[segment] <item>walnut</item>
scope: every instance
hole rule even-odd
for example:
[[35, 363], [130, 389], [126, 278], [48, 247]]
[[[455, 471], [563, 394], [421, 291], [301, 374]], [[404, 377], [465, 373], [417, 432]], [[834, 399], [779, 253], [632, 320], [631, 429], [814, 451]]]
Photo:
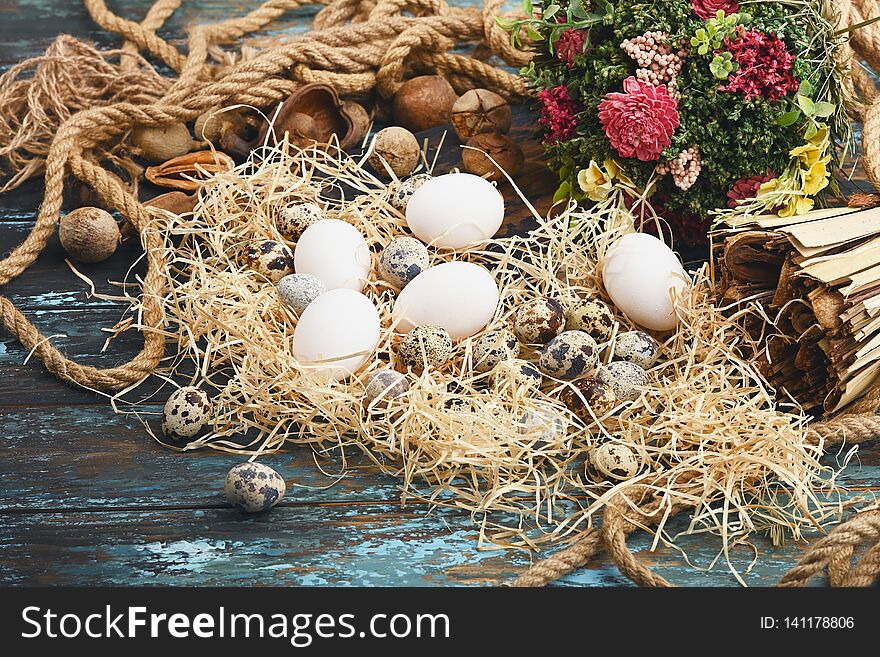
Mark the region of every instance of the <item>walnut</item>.
[[524, 155], [522, 149], [514, 142], [506, 136], [493, 133], [482, 133], [474, 136], [468, 141], [462, 155], [464, 167], [468, 172], [494, 181], [501, 180], [506, 176], [493, 164], [492, 159], [505, 172], [510, 176], [515, 176], [521, 169], [524, 163]]
[[374, 140], [373, 148], [368, 160], [370, 164], [377, 173], [384, 177], [390, 177], [388, 173], [389, 167], [397, 178], [402, 178], [412, 173], [419, 163], [420, 153], [419, 144], [414, 135], [403, 127], [388, 127], [378, 132]]
[[452, 108], [452, 123], [456, 133], [462, 141], [466, 141], [475, 135], [485, 133], [496, 133], [505, 134], [510, 130], [512, 119], [511, 108], [502, 96], [485, 89], [474, 89], [467, 92], [456, 101]]

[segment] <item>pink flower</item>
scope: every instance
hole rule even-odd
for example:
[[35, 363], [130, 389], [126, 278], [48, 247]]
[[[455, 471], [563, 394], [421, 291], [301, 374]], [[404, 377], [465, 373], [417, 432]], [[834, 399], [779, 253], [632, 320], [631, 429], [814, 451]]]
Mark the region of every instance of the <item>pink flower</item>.
[[583, 54], [587, 36], [586, 31], [581, 30], [567, 29], [559, 37], [556, 43], [556, 50], [557, 58], [565, 63], [570, 68], [574, 66], [575, 57]]
[[772, 100], [777, 100], [797, 90], [799, 86], [791, 71], [795, 58], [787, 50], [784, 42], [773, 34], [766, 34], [753, 30], [743, 31], [734, 39], [725, 39], [725, 48], [739, 65], [738, 69], [728, 78], [728, 84], [719, 88], [723, 91], [734, 92], [741, 92], [748, 98], [762, 97]]
[[599, 105], [599, 119], [613, 148], [624, 157], [636, 157], [642, 161], [650, 161], [658, 159], [663, 150], [671, 144], [671, 137], [679, 125], [679, 117], [676, 100], [669, 95], [665, 85], [654, 86], [649, 83], [640, 81], [634, 77], [630, 77], [623, 81], [624, 93], [609, 93]]
[[719, 10], [723, 10], [726, 16], [735, 13], [739, 10], [739, 3], [735, 0], [690, 0], [694, 11], [700, 18], [705, 20], [715, 18]]
[[539, 122], [546, 130], [546, 136], [545, 143], [552, 143], [569, 140], [574, 137], [577, 124], [576, 116], [582, 107], [572, 98], [569, 90], [564, 84], [553, 88], [540, 91], [537, 96], [543, 105]]
[[734, 184], [731, 189], [727, 192], [728, 202], [728, 207], [733, 208], [737, 208], [742, 201], [755, 198], [761, 185], [764, 183], [776, 178], [776, 174], [769, 170], [764, 176], [758, 175], [738, 180]]

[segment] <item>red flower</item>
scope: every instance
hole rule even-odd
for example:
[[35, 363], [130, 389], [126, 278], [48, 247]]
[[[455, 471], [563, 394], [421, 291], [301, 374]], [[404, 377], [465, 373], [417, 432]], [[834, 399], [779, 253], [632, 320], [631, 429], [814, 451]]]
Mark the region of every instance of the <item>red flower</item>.
[[735, 13], [739, 10], [739, 3], [735, 0], [690, 0], [694, 11], [700, 18], [705, 20], [715, 18], [719, 10], [723, 10], [726, 16]]
[[679, 125], [679, 117], [676, 100], [670, 96], [664, 85], [654, 86], [649, 83], [640, 81], [634, 77], [630, 77], [623, 81], [624, 93], [609, 93], [599, 105], [599, 119], [613, 148], [624, 157], [636, 157], [644, 162], [658, 159], [663, 150], [670, 145], [672, 135]]
[[742, 92], [747, 98], [764, 97], [770, 100], [777, 100], [797, 90], [799, 86], [791, 71], [795, 58], [787, 50], [784, 42], [773, 34], [766, 34], [753, 30], [743, 31], [734, 39], [725, 39], [725, 48], [740, 66], [728, 79], [728, 84], [719, 88], [723, 91], [734, 92]]
[[564, 84], [553, 88], [540, 91], [537, 96], [543, 105], [539, 122], [546, 130], [546, 136], [545, 143], [552, 143], [569, 140], [574, 137], [577, 124], [576, 116], [581, 107], [572, 97], [568, 89]]
[[739, 201], [755, 198], [761, 185], [764, 183], [776, 178], [776, 174], [769, 170], [764, 176], [759, 175], [737, 180], [732, 187], [727, 193], [729, 208], [737, 208], [739, 205]]
[[581, 30], [567, 29], [559, 37], [556, 43], [556, 50], [557, 58], [565, 63], [570, 68], [574, 66], [574, 61], [577, 56], [583, 54], [587, 36], [586, 31]]

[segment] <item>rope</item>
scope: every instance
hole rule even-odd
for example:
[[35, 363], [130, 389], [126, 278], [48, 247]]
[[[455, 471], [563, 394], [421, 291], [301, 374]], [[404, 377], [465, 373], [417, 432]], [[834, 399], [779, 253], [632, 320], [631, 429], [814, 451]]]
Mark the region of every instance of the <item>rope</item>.
[[[483, 33], [498, 2], [494, 0], [483, 9], [451, 9], [441, 0], [383, 0], [379, 2], [340, 0], [326, 6], [317, 19], [318, 29], [266, 50], [251, 60], [221, 71], [207, 63], [209, 46], [233, 41], [261, 28], [293, 9], [311, 3], [298, 0], [269, 0], [245, 16], [190, 29], [187, 57], [155, 33], [180, 5], [179, 0], [157, 0], [140, 23], [121, 18], [109, 10], [103, 0], [83, 0], [95, 23], [125, 38], [125, 51], [141, 50], [159, 59], [179, 74], [161, 100], [147, 105], [125, 102], [84, 110], [67, 119], [56, 132], [46, 159], [44, 197], [34, 226], [27, 238], [0, 262], [0, 287], [23, 273], [37, 258], [54, 232], [62, 203], [63, 185], [68, 172], [93, 188], [104, 202], [127, 218], [140, 233], [149, 264], [143, 287], [143, 350], [129, 362], [106, 370], [76, 363], [53, 346], [8, 298], [0, 297], [0, 323], [60, 379], [98, 390], [121, 390], [144, 379], [158, 366], [164, 355], [163, 316], [158, 300], [164, 295], [164, 283], [158, 272], [165, 254], [150, 212], [111, 174], [85, 154], [136, 125], [157, 126], [190, 121], [211, 108], [236, 103], [266, 107], [287, 97], [299, 82], [328, 81], [346, 95], [366, 95], [381, 84], [381, 89], [398, 88], [406, 71], [405, 63], [415, 45], [418, 61], [457, 81], [470, 80], [470, 86], [488, 86], [508, 97], [525, 96], [526, 90], [518, 76], [457, 56], [441, 57], [460, 42], [485, 42], [501, 47], [498, 32]], [[499, 55], [511, 57], [506, 49]]]

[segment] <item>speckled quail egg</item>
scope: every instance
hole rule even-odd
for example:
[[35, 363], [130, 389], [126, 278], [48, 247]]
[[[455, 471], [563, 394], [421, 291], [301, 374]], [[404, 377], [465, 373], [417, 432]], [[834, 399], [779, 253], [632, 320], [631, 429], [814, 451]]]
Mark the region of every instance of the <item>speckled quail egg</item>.
[[648, 334], [641, 331], [632, 331], [619, 334], [615, 340], [614, 354], [615, 358], [636, 364], [645, 369], [649, 369], [656, 361], [659, 355], [660, 347], [656, 340]]
[[444, 402], [444, 408], [448, 411], [456, 413], [470, 413], [473, 409], [473, 405], [471, 400], [460, 396], [455, 396], [448, 399]]
[[433, 177], [430, 174], [424, 173], [415, 175], [397, 184], [389, 200], [392, 206], [401, 212], [405, 212], [407, 203], [418, 188]]
[[365, 406], [378, 406], [377, 402], [391, 403], [390, 401], [407, 393], [410, 387], [409, 379], [402, 373], [389, 369], [374, 372], [369, 378], [365, 387], [364, 402]]
[[520, 351], [520, 345], [513, 333], [506, 329], [500, 329], [487, 332], [475, 341], [473, 348], [473, 357], [474, 369], [478, 372], [488, 372], [495, 368], [500, 362], [513, 358], [518, 358]]
[[593, 449], [590, 455], [590, 460], [593, 466], [598, 473], [608, 479], [621, 480], [627, 480], [637, 475], [641, 467], [639, 458], [628, 446], [616, 443], [606, 442]]
[[296, 203], [286, 207], [281, 210], [276, 221], [276, 226], [278, 230], [284, 238], [292, 241], [296, 241], [308, 227], [317, 222], [326, 218], [321, 208], [315, 203], [308, 202], [306, 203]]
[[406, 365], [415, 369], [422, 369], [426, 366], [435, 368], [442, 366], [450, 357], [452, 350], [452, 341], [448, 332], [441, 326], [427, 324], [416, 327], [406, 334], [399, 344], [397, 350], [399, 356]]
[[638, 365], [624, 361], [614, 361], [599, 369], [597, 378], [602, 381], [611, 385], [619, 401], [630, 401], [638, 398], [641, 393], [640, 388], [646, 387], [648, 379], [645, 370]]
[[589, 450], [585, 452], [584, 459], [584, 474], [588, 481], [597, 484], [602, 484], [606, 483], [605, 477], [598, 472], [592, 458], [592, 452], [595, 450]]
[[291, 274], [281, 279], [276, 286], [279, 298], [283, 303], [292, 309], [297, 316], [301, 314], [309, 304], [326, 291], [326, 287], [320, 279], [310, 274]]
[[598, 347], [594, 339], [588, 334], [582, 331], [570, 330], [561, 333], [550, 341], [541, 353], [539, 360], [539, 366], [543, 374], [565, 380], [573, 380], [593, 371], [598, 361]]
[[514, 318], [514, 333], [521, 342], [528, 344], [546, 343], [562, 331], [565, 324], [565, 309], [558, 301], [548, 298], [539, 298], [527, 302], [521, 306]]
[[526, 410], [519, 422], [519, 433], [535, 439], [531, 445], [532, 449], [543, 449], [549, 447], [561, 447], [566, 433], [566, 422], [560, 411], [549, 404], [538, 402], [534, 409]]
[[212, 412], [212, 405], [206, 392], [196, 387], [183, 387], [174, 392], [167, 401], [164, 408], [162, 420], [162, 432], [170, 438], [178, 440], [191, 438], [197, 435], [205, 426], [211, 418]]
[[427, 269], [430, 263], [429, 253], [423, 243], [413, 237], [399, 237], [392, 240], [382, 251], [379, 258], [379, 271], [382, 279], [399, 289], [404, 287], [417, 276]]
[[596, 378], [588, 377], [577, 381], [566, 387], [561, 394], [560, 398], [575, 415], [586, 423], [592, 422], [594, 417], [601, 418], [611, 411], [618, 403], [617, 397], [611, 385]]
[[543, 381], [543, 377], [540, 371], [532, 364], [527, 361], [519, 359], [511, 359], [500, 362], [492, 371], [490, 375], [494, 389], [499, 389], [511, 384], [518, 388], [523, 386], [527, 390], [539, 389]]
[[229, 503], [236, 508], [251, 513], [262, 512], [274, 507], [284, 497], [286, 490], [286, 484], [283, 478], [273, 469], [263, 464], [247, 462], [239, 464], [230, 469], [225, 480], [224, 492]]
[[286, 276], [294, 273], [294, 260], [293, 255], [285, 245], [271, 240], [265, 240], [247, 248], [244, 255], [246, 264], [250, 269], [276, 283]]
[[566, 312], [566, 329], [584, 331], [599, 342], [606, 342], [613, 333], [615, 322], [613, 314], [607, 305], [601, 301], [590, 299], [582, 299], [569, 306]]

